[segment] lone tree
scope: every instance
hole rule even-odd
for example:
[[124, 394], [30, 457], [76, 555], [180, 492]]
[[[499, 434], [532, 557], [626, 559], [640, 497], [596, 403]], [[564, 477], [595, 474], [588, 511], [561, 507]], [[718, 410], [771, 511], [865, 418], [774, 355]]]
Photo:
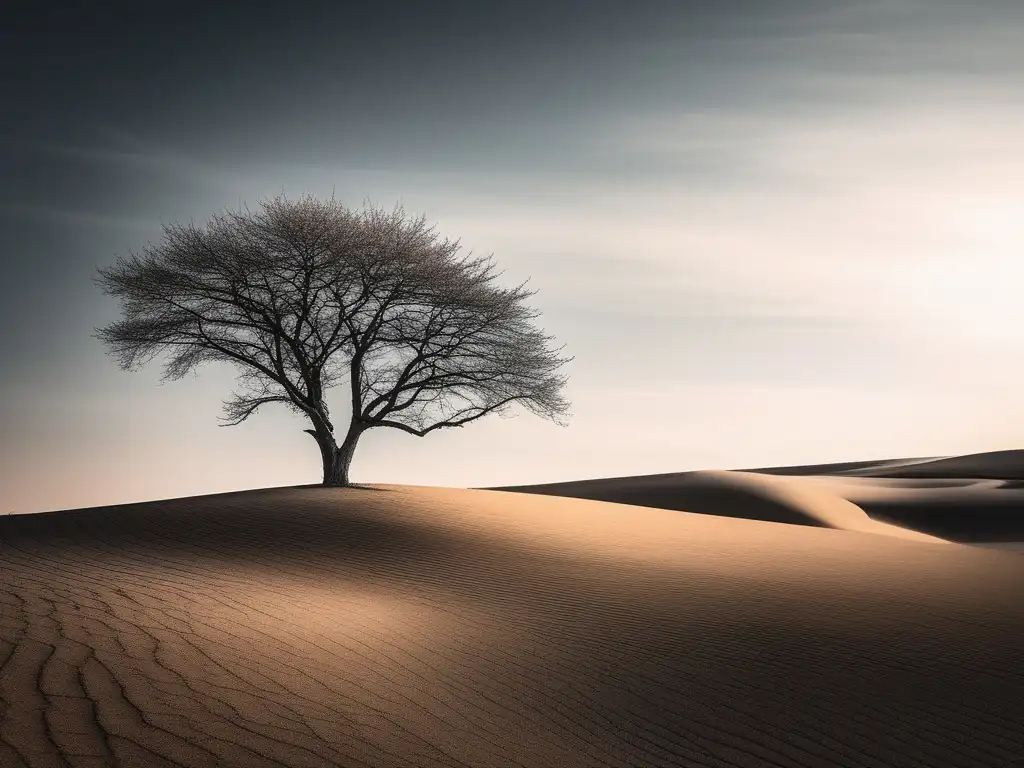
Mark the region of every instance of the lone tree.
[[[557, 371], [572, 358], [562, 358], [530, 321], [540, 314], [522, 303], [536, 291], [497, 287], [491, 257], [459, 256], [460, 242], [440, 238], [422, 217], [408, 218], [399, 205], [391, 214], [371, 206], [355, 212], [334, 202], [304, 198], [292, 203], [282, 195], [260, 204], [263, 211], [216, 214], [205, 227], [164, 224], [162, 241], [99, 272], [97, 283], [120, 302], [123, 318], [95, 331], [124, 370], [136, 370], [159, 354], [168, 354], [162, 380], [176, 380], [206, 361], [227, 361], [239, 368], [238, 389], [225, 404], [224, 426], [239, 425], [265, 403], [281, 403], [307, 417], [322, 457], [323, 485], [347, 486], [352, 455], [363, 432], [374, 427], [392, 427], [421, 437], [441, 428], [459, 427], [493, 412], [504, 414], [514, 403], [564, 426], [569, 404], [560, 393], [567, 379]], [[348, 380], [352, 415], [339, 443], [325, 396], [328, 388]]]

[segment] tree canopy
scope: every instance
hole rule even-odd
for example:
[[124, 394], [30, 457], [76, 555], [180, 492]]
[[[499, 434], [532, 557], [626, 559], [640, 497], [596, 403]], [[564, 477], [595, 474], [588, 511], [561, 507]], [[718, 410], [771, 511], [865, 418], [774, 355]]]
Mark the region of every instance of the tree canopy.
[[[291, 202], [282, 195], [262, 203], [259, 211], [222, 212], [204, 226], [165, 224], [161, 241], [100, 271], [97, 281], [106, 293], [120, 299], [122, 318], [95, 332], [124, 370], [135, 370], [164, 354], [163, 380], [179, 379], [205, 362], [226, 361], [238, 368], [237, 389], [224, 404], [223, 426], [238, 425], [264, 405], [278, 402], [308, 418], [323, 459], [324, 485], [347, 485], [349, 467], [358, 437], [370, 427], [392, 427], [420, 437], [442, 428], [460, 427], [490, 413], [505, 413], [515, 404], [564, 426], [569, 404], [561, 392], [568, 378], [559, 372], [567, 361], [533, 322], [540, 314], [523, 303], [536, 291], [498, 286], [493, 258], [462, 255], [459, 241], [442, 238], [423, 216], [409, 217], [400, 205], [391, 212], [366, 204], [361, 212], [310, 197]], [[340, 446], [325, 395], [330, 388], [347, 383], [351, 418]]]

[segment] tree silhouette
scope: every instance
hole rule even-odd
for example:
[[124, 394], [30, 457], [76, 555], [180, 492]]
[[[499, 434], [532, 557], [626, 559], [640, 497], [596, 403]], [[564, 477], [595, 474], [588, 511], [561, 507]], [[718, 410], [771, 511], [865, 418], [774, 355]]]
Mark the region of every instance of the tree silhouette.
[[[98, 285], [120, 301], [123, 318], [95, 331], [124, 370], [136, 370], [160, 354], [167, 354], [162, 380], [177, 380], [206, 361], [227, 361], [239, 368], [238, 389], [225, 403], [224, 426], [238, 425], [266, 403], [281, 403], [308, 418], [322, 457], [323, 485], [348, 486], [351, 460], [359, 438], [368, 428], [389, 426], [421, 437], [440, 428], [460, 427], [490, 413], [505, 413], [516, 402], [535, 414], [564, 425], [569, 405], [561, 393], [567, 379], [557, 373], [567, 361], [531, 323], [540, 314], [522, 303], [536, 291], [498, 287], [491, 257], [459, 256], [460, 242], [441, 238], [423, 217], [409, 218], [399, 205], [391, 214], [370, 205], [358, 211], [308, 197], [292, 202], [282, 195], [261, 203], [262, 210], [216, 214], [206, 226], [163, 225], [163, 241], [99, 271]], [[325, 397], [327, 390], [348, 380], [351, 418], [339, 445]]]

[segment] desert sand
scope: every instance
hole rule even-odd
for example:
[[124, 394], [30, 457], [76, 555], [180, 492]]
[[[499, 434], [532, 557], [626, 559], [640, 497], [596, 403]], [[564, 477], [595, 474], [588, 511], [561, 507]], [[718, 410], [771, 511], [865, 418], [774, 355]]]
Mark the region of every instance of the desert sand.
[[[538, 766], [737, 766], [876, 768], [1009, 767], [1024, 757], [1024, 555], [955, 542], [907, 520], [926, 519], [942, 493], [962, 494], [943, 520], [960, 515], [958, 530], [972, 530], [963, 494], [1016, 493], [959, 466], [940, 477], [873, 477], [858, 471], [679, 473], [674, 481], [624, 478], [532, 487], [529, 492], [388, 485], [280, 488], [80, 510], [0, 517], [0, 766]], [[965, 540], [1012, 542], [1010, 513], [994, 518]], [[865, 501], [898, 498], [918, 516], [873, 514]], [[892, 486], [899, 479], [929, 487]]]
[[898, 534], [893, 528], [879, 527], [879, 522], [950, 541], [995, 544], [1014, 549], [1024, 540], [1024, 449], [945, 458], [905, 459], [751, 469], [740, 471], [701, 471], [600, 479], [527, 486], [509, 486], [505, 490], [608, 501], [719, 515], [761, 519], [797, 524]]

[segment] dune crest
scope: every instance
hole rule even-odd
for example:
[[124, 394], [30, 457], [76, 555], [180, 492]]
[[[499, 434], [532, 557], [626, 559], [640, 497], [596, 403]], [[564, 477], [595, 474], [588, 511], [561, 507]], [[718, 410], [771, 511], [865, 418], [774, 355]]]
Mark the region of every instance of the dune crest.
[[[773, 502], [785, 511], [778, 521], [783, 522], [802, 519], [800, 524], [893, 536], [904, 539], [948, 544], [945, 539], [871, 519], [858, 505], [829, 490], [828, 486], [814, 485], [793, 479], [738, 471], [707, 470], [695, 472], [688, 476], [684, 485], [685, 491], [701, 488], [718, 489], [724, 494], [720, 500], [721, 506], [734, 505], [740, 509], [753, 507], [763, 501]], [[722, 510], [718, 509], [713, 513], [722, 514]], [[703, 511], [694, 507], [695, 512]]]
[[1016, 449], [923, 460], [908, 460], [904, 462], [892, 462], [875, 467], [851, 471], [847, 474], [880, 477], [901, 478], [966, 478], [1012, 480], [1024, 480], [1024, 450]]
[[748, 471], [702, 470], [680, 473], [570, 482], [544, 485], [507, 487], [496, 490], [579, 498], [717, 516], [805, 526], [831, 528], [892, 536], [910, 540], [941, 543], [944, 539], [873, 519], [855, 503], [835, 492], [826, 484], [808, 482], [811, 478], [761, 474]]
[[706, 470], [594, 479], [490, 489], [596, 500], [681, 511], [792, 524], [862, 531], [924, 541], [952, 541], [964, 543], [996, 543], [1012, 549], [1015, 542], [1024, 542], [1024, 480], [1014, 479], [1024, 476], [1024, 451], [1001, 451], [948, 458], [893, 459], [739, 470]]

